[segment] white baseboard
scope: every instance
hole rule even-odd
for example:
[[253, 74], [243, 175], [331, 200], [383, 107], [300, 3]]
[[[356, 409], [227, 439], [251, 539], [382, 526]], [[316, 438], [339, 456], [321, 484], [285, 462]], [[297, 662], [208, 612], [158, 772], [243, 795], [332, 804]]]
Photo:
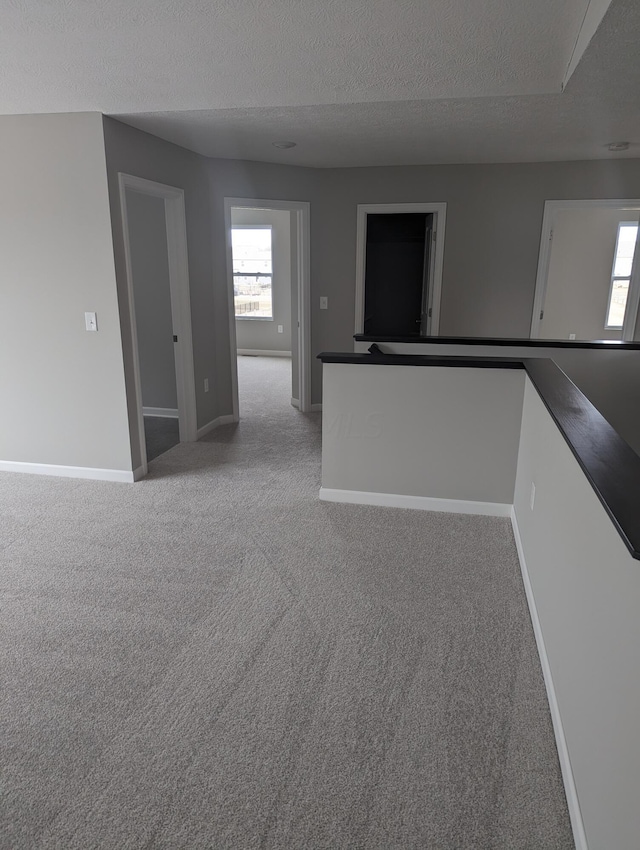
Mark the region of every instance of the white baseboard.
[[143, 415], [164, 418], [179, 418], [179, 413], [178, 409], [169, 408], [147, 407], [143, 407]]
[[133, 471], [133, 478], [134, 482], [141, 480], [146, 474], [145, 468], [142, 465]]
[[311, 404], [311, 411], [313, 412], [322, 410], [322, 403], [313, 403], [315, 404]]
[[565, 791], [576, 850], [588, 850], [588, 846], [570, 759], [551, 671], [527, 566], [514, 506], [511, 510], [511, 520], [525, 591], [544, 679]]
[[71, 466], [9, 461], [0, 461], [0, 471], [14, 472], [39, 475], [110, 481], [128, 483], [134, 483], [135, 471]]
[[221, 425], [230, 424], [237, 421], [233, 414], [220, 416], [198, 429], [196, 435], [196, 440], [200, 439]]
[[334, 489], [322, 487], [320, 491], [320, 499], [326, 501], [423, 510], [430, 511], [507, 517], [511, 515], [511, 505], [507, 504], [476, 501], [458, 500], [374, 492]]
[[260, 356], [283, 357], [291, 358], [293, 352], [289, 351], [269, 350], [247, 349], [239, 349], [237, 351], [238, 355], [249, 356]]

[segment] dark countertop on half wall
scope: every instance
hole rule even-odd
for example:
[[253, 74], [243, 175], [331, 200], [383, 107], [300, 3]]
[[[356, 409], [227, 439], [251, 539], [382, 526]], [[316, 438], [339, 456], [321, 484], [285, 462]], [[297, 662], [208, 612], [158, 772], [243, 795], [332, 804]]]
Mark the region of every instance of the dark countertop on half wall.
[[[640, 458], [580, 390], [550, 358], [460, 357], [408, 354], [322, 352], [317, 357], [324, 363], [342, 363], [366, 365], [524, 369], [632, 556], [640, 561]], [[376, 337], [372, 341], [399, 341], [431, 342], [436, 339], [424, 337], [395, 339]], [[589, 342], [581, 345], [591, 347], [602, 347], [612, 345], [607, 342]], [[640, 343], [620, 343], [623, 348], [640, 348]], [[438, 337], [440, 341], [464, 341], [459, 338]], [[522, 344], [528, 342], [508, 340], [504, 344]], [[494, 340], [482, 340], [483, 344], [501, 344]], [[369, 341], [368, 337], [357, 335], [358, 340]]]

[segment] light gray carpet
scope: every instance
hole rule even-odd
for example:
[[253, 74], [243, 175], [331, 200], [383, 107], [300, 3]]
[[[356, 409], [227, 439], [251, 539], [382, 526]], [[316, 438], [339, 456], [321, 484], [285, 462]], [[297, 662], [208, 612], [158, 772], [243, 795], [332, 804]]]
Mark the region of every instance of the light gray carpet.
[[178, 419], [172, 418], [149, 416], [144, 416], [144, 423], [146, 447], [147, 461], [150, 461], [158, 457], [179, 443], [179, 424]]
[[148, 480], [131, 485], [0, 474], [3, 681], [1, 693], [3, 793], [1, 847], [71, 850], [139, 848], [321, 848], [345, 850], [570, 848], [572, 843], [547, 704], [510, 529], [506, 520], [319, 503], [319, 414], [304, 416], [291, 409], [288, 360], [240, 358], [243, 423], [220, 429], [198, 444], [181, 444], [151, 463]]

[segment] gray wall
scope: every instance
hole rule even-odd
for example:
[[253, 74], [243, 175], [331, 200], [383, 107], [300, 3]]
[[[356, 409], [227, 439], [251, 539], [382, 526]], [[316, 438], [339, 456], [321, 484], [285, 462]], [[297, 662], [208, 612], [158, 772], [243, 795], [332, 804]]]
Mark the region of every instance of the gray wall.
[[[311, 307], [312, 401], [321, 402], [321, 365], [314, 355], [323, 350], [352, 351], [355, 315], [356, 210], [358, 203], [447, 202], [447, 207], [441, 324], [441, 334], [478, 336], [529, 337], [545, 199], [558, 199], [639, 197], [640, 190], [640, 160], [524, 164], [328, 169], [311, 169], [224, 160], [208, 161], [214, 230], [214, 279], [221, 279], [225, 272], [225, 259], [223, 202], [224, 196], [311, 201]], [[220, 388], [230, 368], [227, 349], [220, 335], [218, 355]], [[329, 297], [329, 310], [319, 311], [319, 296]], [[219, 289], [217, 298], [224, 299], [220, 309], [226, 309], [226, 295]]]
[[[279, 351], [291, 351], [291, 328], [292, 324], [291, 307], [291, 214], [287, 211], [232, 208], [232, 225], [268, 225], [272, 227], [272, 266], [273, 270], [272, 289], [273, 320], [247, 319], [236, 319], [236, 336], [238, 349], [251, 349]], [[278, 325], [282, 325], [284, 333], [278, 333]]]
[[[488, 165], [468, 165], [341, 169], [319, 172], [318, 192], [312, 210], [312, 273], [313, 343], [316, 350], [351, 350], [354, 327], [354, 283], [357, 203], [447, 202], [447, 212], [440, 333], [444, 335], [516, 337], [528, 337], [534, 296], [544, 202], [549, 199], [638, 197], [640, 190], [640, 160]], [[320, 314], [317, 308], [317, 295], [329, 295], [329, 310]], [[314, 401], [319, 397], [320, 363], [314, 369]]]
[[[101, 116], [95, 112], [75, 114], [0, 116], [0, 167], [2, 190], [0, 200], [0, 315], [3, 319], [0, 337], [0, 460], [131, 471], [132, 461], [129, 443], [125, 389]], [[97, 311], [98, 333], [85, 331], [85, 311]]]
[[[640, 160], [488, 165], [328, 169], [314, 169], [255, 162], [203, 158], [106, 118], [105, 132], [111, 191], [117, 169], [186, 187], [194, 331], [194, 353], [199, 425], [231, 410], [231, 377], [233, 366], [230, 356], [224, 206], [224, 197], [311, 202], [311, 332], [312, 402], [321, 402], [321, 365], [314, 355], [323, 350], [353, 350], [355, 310], [356, 204], [428, 201], [447, 202], [441, 326], [441, 334], [478, 336], [529, 337], [544, 204], [549, 199], [632, 197], [640, 196]], [[213, 370], [215, 392], [203, 397], [201, 380]], [[319, 311], [319, 296], [329, 297], [329, 310]], [[208, 195], [205, 199], [204, 173], [208, 179]], [[202, 246], [206, 237], [209, 241], [207, 254]], [[116, 261], [119, 256], [116, 227]]]
[[638, 220], [638, 211], [595, 208], [563, 209], [557, 211], [553, 231], [553, 237], [544, 307], [544, 317], [540, 324], [539, 337], [549, 339], [567, 339], [572, 332], [579, 339], [622, 339], [622, 330], [605, 330], [613, 262], [619, 222]]
[[170, 289], [165, 209], [163, 199], [127, 190], [126, 197], [134, 297], [143, 405], [147, 407], [177, 409], [177, 396]]
[[[118, 181], [118, 171], [184, 189], [186, 218], [197, 414], [197, 425], [201, 427], [220, 415], [231, 412], [227, 377], [219, 387], [216, 351], [220, 336], [229, 344], [228, 313], [216, 309], [214, 289], [226, 291], [225, 276], [214, 279], [212, 272], [211, 234], [213, 230], [211, 216], [206, 160], [198, 155], [137, 130], [112, 119], [104, 117], [104, 134], [113, 234], [113, 240], [121, 315], [123, 344], [134, 460], [139, 464], [139, 443], [133, 386], [133, 361], [130, 346], [130, 332], [126, 313], [127, 293]], [[211, 391], [204, 393], [204, 378], [209, 378]]]

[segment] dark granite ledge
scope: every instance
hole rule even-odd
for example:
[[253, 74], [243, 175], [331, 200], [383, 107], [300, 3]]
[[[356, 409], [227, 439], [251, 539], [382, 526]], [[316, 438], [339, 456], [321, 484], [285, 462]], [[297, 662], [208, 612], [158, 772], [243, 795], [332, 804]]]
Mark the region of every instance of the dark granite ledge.
[[560, 368], [550, 358], [444, 357], [428, 355], [367, 354], [324, 352], [317, 356], [324, 363], [339, 363], [371, 365], [392, 365], [519, 369], [525, 370], [554, 421], [633, 558], [640, 560], [640, 458]]
[[525, 370], [546, 407], [633, 557], [640, 560], [640, 457], [622, 438], [578, 388], [551, 359], [533, 358], [524, 360]]
[[316, 356], [324, 363], [358, 363], [372, 365], [444, 366], [449, 367], [494, 368], [509, 369], [523, 369], [524, 358], [477, 357], [402, 354], [354, 353], [323, 352]]
[[497, 346], [512, 346], [542, 348], [584, 348], [589, 349], [640, 350], [640, 342], [635, 342], [615, 340], [595, 340], [589, 341], [571, 340], [548, 340], [544, 339], [460, 337], [440, 336], [422, 336], [418, 335], [404, 336], [391, 336], [364, 334], [356, 334], [353, 338], [358, 342], [433, 344], [485, 345]]

